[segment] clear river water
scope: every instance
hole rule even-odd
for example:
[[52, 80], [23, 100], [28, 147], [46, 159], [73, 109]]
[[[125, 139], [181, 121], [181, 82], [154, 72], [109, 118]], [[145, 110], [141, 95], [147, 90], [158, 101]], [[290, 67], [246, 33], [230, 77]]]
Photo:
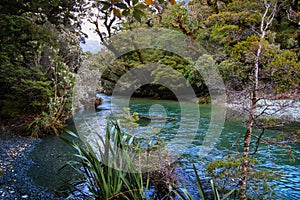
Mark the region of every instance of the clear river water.
[[[222, 159], [227, 155], [234, 152], [232, 145], [237, 138], [245, 132], [245, 128], [242, 123], [242, 119], [228, 117], [222, 128], [222, 133], [216, 140], [214, 148], [205, 156], [198, 156], [209, 127], [215, 124], [210, 124], [211, 110], [211, 105], [200, 105], [200, 118], [193, 118], [192, 114], [186, 117], [193, 123], [198, 123], [198, 127], [195, 133], [195, 136], [186, 149], [181, 150], [181, 144], [174, 144], [174, 140], [178, 142], [190, 141], [190, 132], [194, 130], [191, 124], [191, 131], [188, 126], [184, 126], [184, 131], [177, 132], [182, 122], [181, 109], [178, 101], [164, 100], [156, 100], [144, 98], [132, 98], [129, 105], [131, 113], [137, 112], [142, 116], [152, 116], [157, 117], [153, 120], [140, 120], [140, 125], [138, 128], [139, 132], [147, 131], [150, 121], [152, 126], [160, 130], [162, 138], [167, 142], [167, 149], [181, 153], [177, 161], [181, 166], [179, 172], [182, 179], [188, 190], [194, 191], [195, 187], [195, 178], [191, 164], [195, 164], [202, 178], [205, 179], [205, 168], [208, 162], [218, 159]], [[257, 166], [262, 169], [266, 169], [274, 172], [278, 172], [275, 180], [270, 180], [269, 184], [274, 185], [274, 189], [277, 199], [288, 199], [295, 200], [300, 198], [300, 143], [287, 144], [295, 157], [293, 162], [288, 155], [286, 148], [279, 146], [265, 145], [261, 145], [255, 157], [261, 163]], [[29, 174], [37, 184], [54, 189], [58, 189], [65, 185], [70, 176], [67, 172], [57, 173], [58, 170], [67, 159], [66, 157], [58, 157], [59, 155], [71, 152], [71, 149], [57, 137], [46, 137], [35, 148], [31, 155], [31, 157], [35, 164], [31, 166]], [[78, 120], [90, 118], [97, 121], [101, 128], [105, 127], [107, 115], [113, 112], [118, 112], [111, 103], [111, 97], [100, 94], [100, 96], [105, 100], [103, 104], [98, 107], [95, 118], [83, 112], [81, 116], [73, 116]], [[283, 128], [280, 130], [266, 130], [265, 135], [275, 138], [287, 129]], [[186, 109], [195, 108], [192, 102], [185, 102]], [[74, 125], [70, 125], [70, 129], [76, 131]], [[180, 140], [173, 139], [179, 136], [176, 134], [180, 134]], [[299, 128], [299, 122], [295, 126]], [[168, 143], [173, 144], [168, 146]]]

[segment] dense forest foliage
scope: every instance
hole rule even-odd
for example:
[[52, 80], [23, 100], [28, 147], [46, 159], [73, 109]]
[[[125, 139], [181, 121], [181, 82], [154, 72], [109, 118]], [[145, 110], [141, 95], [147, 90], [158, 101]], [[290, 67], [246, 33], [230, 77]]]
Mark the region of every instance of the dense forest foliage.
[[0, 77], [1, 97], [0, 101], [1, 113], [1, 118], [11, 118], [16, 119], [15, 123], [22, 126], [25, 124], [27, 133], [35, 135], [40, 134], [58, 134], [57, 128], [61, 127], [69, 115], [72, 90], [74, 79], [73, 73], [77, 70], [80, 65], [82, 58], [82, 53], [79, 45], [81, 36], [80, 31], [80, 21], [77, 15], [82, 11], [83, 1], [15, 1], [5, 0], [0, 3], [1, 14], [0, 12], [0, 28], [1, 32], [0, 39], [1, 43], [0, 50]]
[[[57, 132], [56, 126], [60, 127], [70, 114], [70, 103], [74, 78], [73, 73], [78, 70], [84, 57], [79, 45], [84, 36], [80, 27], [82, 19], [86, 19], [94, 25], [95, 31], [99, 35], [100, 43], [107, 48], [97, 54], [88, 57], [93, 68], [106, 69], [101, 78], [102, 86], [101, 91], [111, 93], [117, 80], [130, 69], [149, 62], [169, 66], [181, 73], [190, 82], [198, 96], [209, 96], [208, 91], [199, 73], [194, 69], [192, 60], [182, 58], [174, 53], [156, 49], [145, 49], [137, 50], [122, 56], [109, 66], [103, 66], [103, 59], [112, 54], [118, 55], [118, 46], [113, 44], [110, 40], [116, 33], [141, 27], [150, 27], [166, 28], [179, 31], [197, 42], [215, 61], [229, 90], [241, 91], [252, 87], [255, 60], [257, 56], [257, 49], [261, 41], [261, 53], [259, 57], [259, 82], [263, 85], [259, 92], [276, 94], [284, 92], [298, 93], [299, 85], [299, 51], [300, 35], [299, 22], [300, 18], [299, 9], [299, 4], [297, 0], [289, 1], [283, 0], [266, 2], [262, 1], [234, 1], [197, 0], [185, 2], [165, 1], [91, 1], [87, 3], [81, 0], [73, 1], [1, 1], [1, 45], [0, 49], [1, 57], [1, 118], [21, 118], [27, 122], [27, 132]], [[160, 85], [151, 84], [142, 87], [135, 94], [139, 96], [148, 96], [166, 98], [174, 98], [173, 94], [166, 88]], [[273, 12], [272, 20], [266, 30], [262, 30], [262, 23], [268, 23]], [[270, 6], [266, 13], [266, 5]], [[268, 18], [262, 19], [263, 15]]]
[[[259, 56], [259, 81], [261, 85], [259, 93], [275, 95], [285, 92], [292, 92], [297, 93], [299, 86], [299, 45], [300, 39], [299, 20], [299, 1], [275, 1], [267, 3], [263, 1], [208, 1], [190, 1], [186, 3], [178, 3], [172, 6], [154, 1], [148, 1], [148, 7], [140, 2], [135, 5], [128, 11], [126, 6], [119, 6], [120, 1], [116, 4], [97, 5], [97, 9], [101, 11], [99, 15], [91, 15], [90, 20], [95, 26], [103, 45], [114, 54], [118, 54], [118, 46], [113, 46], [109, 39], [116, 33], [141, 27], [160, 27], [179, 31], [193, 39], [213, 57], [229, 90], [240, 91], [250, 89], [254, 78], [254, 69], [257, 50], [261, 42], [261, 52]], [[102, 78], [104, 92], [111, 93], [118, 78], [133, 67], [150, 62], [159, 63], [163, 65], [168, 65], [182, 73], [191, 84], [198, 95], [208, 95], [201, 77], [193, 67], [193, 63], [168, 52], [163, 52], [159, 50], [140, 50], [131, 53], [130, 58], [126, 54], [106, 70]], [[168, 96], [161, 86], [152, 85], [135, 92], [140, 96], [146, 95], [141, 91], [146, 91], [147, 95], [154, 96]], [[92, 57], [93, 65], [102, 68], [108, 66], [101, 66], [101, 60], [109, 53], [103, 50]], [[97, 29], [102, 21], [110, 23], [102, 29]], [[136, 17], [135, 12], [137, 8], [142, 9], [141, 16]], [[116, 18], [108, 18], [110, 12], [117, 13]], [[133, 16], [127, 14], [133, 10]]]

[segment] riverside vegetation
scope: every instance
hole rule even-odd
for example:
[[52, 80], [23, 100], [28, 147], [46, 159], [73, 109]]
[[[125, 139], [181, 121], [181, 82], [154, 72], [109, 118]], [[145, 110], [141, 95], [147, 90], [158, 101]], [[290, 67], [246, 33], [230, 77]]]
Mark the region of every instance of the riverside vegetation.
[[[29, 1], [3, 0], [0, 4], [0, 43], [0, 103], [1, 111], [0, 115], [2, 124], [23, 135], [38, 137], [50, 135], [60, 135], [67, 119], [71, 117], [72, 90], [76, 74], [82, 65], [83, 60], [88, 61], [91, 69], [100, 71], [106, 69], [99, 79], [101, 92], [110, 94], [119, 78], [131, 69], [142, 64], [155, 63], [171, 67], [183, 75], [190, 83], [197, 95], [202, 97], [199, 102], [209, 102], [209, 91], [201, 76], [194, 67], [193, 57], [197, 56], [202, 47], [209, 55], [203, 55], [208, 62], [202, 62], [209, 67], [210, 61], [215, 63], [225, 83], [228, 94], [235, 94], [237, 98], [250, 103], [243, 110], [243, 114], [247, 116], [246, 124], [247, 130], [241, 138], [244, 145], [237, 155], [231, 155], [226, 161], [217, 161], [209, 166], [208, 170], [214, 177], [221, 168], [225, 174], [217, 174], [215, 181], [222, 180], [236, 169], [241, 180], [239, 199], [246, 199], [252, 196], [246, 191], [253, 182], [248, 182], [255, 167], [255, 153], [264, 136], [265, 129], [279, 125], [261, 123], [261, 116], [266, 115], [267, 109], [255, 114], [260, 99], [276, 99], [284, 97], [299, 100], [300, 71], [299, 52], [300, 34], [299, 29], [300, 19], [299, 0], [243, 1], [231, 0], [227, 1], [205, 0], [193, 0], [186, 2], [177, 2], [173, 0], [142, 0], [86, 1], [81, 0], [71, 1], [67, 0], [47, 2], [41, 1]], [[197, 45], [184, 52], [192, 57], [184, 59], [174, 53], [156, 49], [138, 49], [121, 56], [112, 63], [107, 64], [107, 58], [120, 54], [116, 41], [111, 41], [115, 34], [128, 30], [132, 30], [139, 27], [156, 28], [166, 28], [178, 31], [196, 41]], [[84, 18], [92, 23], [101, 43], [105, 48], [95, 55], [83, 53], [79, 45], [86, 35], [82, 32], [81, 23]], [[174, 99], [174, 94], [167, 88], [161, 85], [155, 84], [156, 74], [152, 72], [154, 83], [143, 86], [134, 92], [134, 96]], [[127, 179], [129, 175], [106, 168], [109, 173], [120, 173], [123, 177], [115, 187], [130, 190], [131, 184], [143, 184], [144, 177], [135, 177], [130, 184]], [[267, 172], [257, 172], [261, 176], [255, 176], [259, 183], [264, 183], [263, 177], [269, 177]], [[295, 130], [295, 134], [292, 138], [299, 138], [299, 130]], [[179, 78], [170, 74], [169, 78], [175, 81]], [[252, 130], [256, 127], [260, 128], [260, 132]], [[265, 139], [274, 145], [279, 143]], [[134, 193], [125, 195], [139, 195]]]
[[[117, 121], [110, 121], [107, 125], [105, 136], [97, 135], [99, 141], [93, 146], [87, 142], [78, 142], [79, 137], [71, 131], [66, 131], [71, 135], [77, 139], [77, 143], [65, 138], [61, 138], [76, 150], [76, 153], [71, 155], [74, 159], [65, 166], [72, 166], [81, 176], [76, 180], [72, 180], [72, 184], [73, 190], [78, 190], [82, 193], [82, 188], [87, 185], [89, 192], [83, 193], [85, 197], [95, 199], [174, 199], [176, 195], [179, 199], [193, 199], [192, 195], [184, 188], [178, 186], [174, 171], [175, 166], [173, 162], [166, 166], [160, 167], [156, 167], [152, 155], [159, 147], [160, 151], [157, 156], [161, 159], [169, 159], [168, 156], [164, 156], [164, 145], [156, 146], [151, 139], [147, 141], [146, 149], [143, 148], [145, 142], [134, 136], [125, 134], [121, 130]], [[200, 179], [194, 166], [199, 194], [203, 200], [213, 197], [214, 200], [224, 200], [230, 197], [236, 196], [235, 189], [226, 194], [221, 197], [212, 180], [211, 179], [212, 194], [205, 193]], [[163, 160], [162, 164], [168, 160]]]

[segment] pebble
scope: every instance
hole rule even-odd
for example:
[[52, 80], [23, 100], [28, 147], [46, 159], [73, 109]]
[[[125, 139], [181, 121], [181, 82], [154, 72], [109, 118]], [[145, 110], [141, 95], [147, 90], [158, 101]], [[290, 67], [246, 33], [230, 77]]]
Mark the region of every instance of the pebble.
[[31, 178], [26, 175], [32, 163], [32, 161], [29, 157], [30, 152], [32, 151], [34, 147], [40, 140], [31, 138], [20, 137], [10, 133], [5, 132], [2, 127], [0, 130], [0, 182], [0, 199], [32, 199], [59, 200], [64, 198], [57, 197], [52, 191], [47, 188], [42, 187], [35, 184]]

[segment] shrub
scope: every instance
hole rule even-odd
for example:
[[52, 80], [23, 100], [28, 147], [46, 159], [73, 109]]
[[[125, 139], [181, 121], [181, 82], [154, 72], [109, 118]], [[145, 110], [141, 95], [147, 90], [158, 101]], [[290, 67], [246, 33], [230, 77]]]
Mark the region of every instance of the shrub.
[[[210, 180], [211, 190], [212, 188], [212, 194], [206, 193], [203, 188], [201, 181], [196, 168], [194, 164], [193, 167], [193, 169], [196, 177], [196, 181], [198, 190], [198, 193], [202, 200], [212, 199], [217, 200], [225, 200], [229, 198], [231, 196], [236, 196], [235, 192], [237, 191], [234, 189], [225, 194], [224, 194], [222, 198], [221, 197], [215, 185], [213, 180]], [[184, 200], [188, 199], [189, 200], [193, 200], [193, 198], [191, 194], [184, 188], [178, 188], [176, 192], [176, 193], [180, 199]]]

